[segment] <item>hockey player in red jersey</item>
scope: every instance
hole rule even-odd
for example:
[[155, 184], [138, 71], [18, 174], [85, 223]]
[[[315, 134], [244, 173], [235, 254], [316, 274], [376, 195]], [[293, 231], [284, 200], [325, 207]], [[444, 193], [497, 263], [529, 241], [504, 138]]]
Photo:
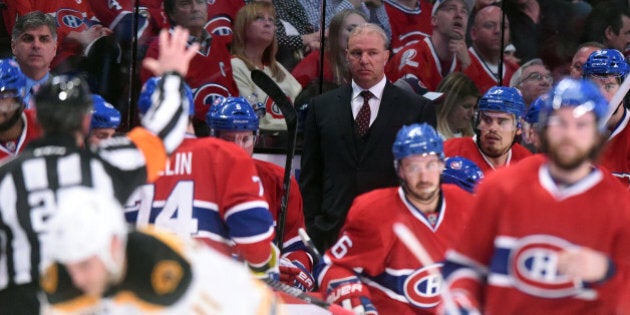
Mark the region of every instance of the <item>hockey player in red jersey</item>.
[[[260, 278], [269, 276], [277, 279], [278, 271], [277, 251], [271, 241], [274, 235], [273, 220], [263, 195], [263, 187], [252, 160], [239, 147], [214, 138], [195, 138], [191, 123], [189, 124], [186, 138], [169, 159], [165, 169], [154, 183], [143, 186], [130, 201], [126, 207], [126, 220], [140, 227], [152, 224], [182, 236], [200, 238], [211, 246], [227, 254], [239, 255]], [[151, 78], [144, 86], [139, 99], [139, 110], [142, 115], [151, 101], [152, 91], [159, 85], [158, 78]], [[192, 102], [192, 92], [188, 88], [187, 96]]]
[[[601, 165], [606, 168], [625, 185], [630, 187], [630, 112], [624, 105], [623, 101], [618, 104], [613, 104], [616, 108], [607, 123], [610, 134], [600, 160]], [[599, 87], [601, 92], [608, 101], [610, 101], [630, 71], [630, 67], [625, 60], [624, 56], [618, 51], [613, 49], [606, 49], [594, 52], [590, 55], [583, 67], [584, 78], [592, 81]]]
[[447, 248], [452, 247], [459, 238], [459, 233], [468, 221], [473, 195], [452, 184], [440, 184], [440, 176], [444, 166], [443, 142], [435, 130], [427, 124], [413, 124], [402, 128], [397, 134], [393, 147], [394, 163], [401, 182], [401, 187], [379, 189], [361, 195], [354, 200], [338, 240], [324, 255], [323, 264], [318, 264], [316, 273], [321, 292], [326, 295], [329, 302], [340, 304], [346, 308], [362, 311], [366, 314], [431, 314], [440, 301], [441, 282], [429, 270], [433, 268], [441, 268], [440, 264], [426, 266], [411, 258], [413, 255], [395, 235], [392, 227], [395, 222], [404, 222], [423, 243], [433, 261], [441, 261]]
[[[290, 184], [286, 218], [282, 243], [282, 254], [280, 264], [280, 280], [304, 291], [311, 291], [315, 285], [311, 272], [313, 263], [312, 258], [301, 241], [298, 232], [298, 228], [305, 228], [301, 194], [296, 180], [292, 176]], [[259, 127], [259, 120], [253, 108], [244, 97], [235, 98], [230, 97], [213, 106], [207, 115], [207, 121], [212, 136], [238, 144], [248, 155], [252, 156]], [[272, 163], [256, 159], [253, 159], [257, 171], [263, 186], [265, 198], [269, 204], [269, 208], [277, 225], [283, 188], [284, 169]]]
[[26, 105], [24, 101], [26, 93], [26, 80], [17, 63], [10, 59], [0, 59], [0, 161], [8, 157], [16, 155], [23, 150], [27, 143], [40, 136], [40, 130], [35, 120], [34, 111], [25, 109]]
[[626, 291], [628, 270], [630, 263], [630, 228], [630, 199], [624, 187], [606, 171], [593, 164], [606, 136], [606, 121], [607, 101], [590, 81], [565, 79], [554, 86], [540, 111], [539, 134], [545, 154], [526, 159], [513, 166], [498, 171], [485, 178], [478, 188], [473, 213], [477, 220], [464, 231], [459, 243], [451, 250], [447, 251], [443, 274], [456, 301], [488, 314], [627, 314], [628, 309], [619, 308], [620, 299], [627, 299]]
[[525, 110], [525, 106], [521, 95], [515, 88], [507, 87], [492, 87], [481, 97], [478, 103], [478, 111], [475, 121], [475, 137], [455, 138], [450, 139], [445, 142], [445, 156], [462, 156], [468, 158], [480, 167], [485, 174], [501, 167], [507, 166], [532, 154], [518, 143], [518, 139], [521, 133], [522, 119]]

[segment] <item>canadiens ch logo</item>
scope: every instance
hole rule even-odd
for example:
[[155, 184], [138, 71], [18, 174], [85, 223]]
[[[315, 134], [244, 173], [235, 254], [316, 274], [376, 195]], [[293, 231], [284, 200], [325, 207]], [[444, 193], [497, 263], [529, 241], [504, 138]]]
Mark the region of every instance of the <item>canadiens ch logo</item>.
[[56, 12], [57, 20], [57, 25], [64, 25], [70, 28], [77, 29], [82, 27], [86, 27], [84, 20], [85, 19], [83, 13], [79, 11], [70, 9], [61, 9]]
[[284, 117], [279, 107], [270, 97], [266, 96], [265, 99], [265, 105], [267, 113], [270, 113], [273, 118], [276, 119], [283, 119]]
[[558, 273], [557, 268], [557, 261], [559, 252], [576, 246], [565, 240], [554, 236], [546, 235], [533, 235], [520, 239], [512, 251], [509, 262], [510, 272], [513, 279], [515, 287], [521, 291], [531, 295], [547, 298], [562, 298], [575, 295], [579, 290], [572, 278]]
[[195, 88], [193, 100], [194, 98], [195, 113], [198, 113], [204, 117], [203, 119], [205, 120], [205, 115], [210, 106], [214, 103], [214, 101], [223, 97], [227, 97], [231, 96], [228, 89], [223, 86], [216, 84], [212, 83], [208, 83], [201, 86], [196, 89]]
[[442, 264], [437, 264], [419, 269], [407, 277], [403, 285], [404, 294], [408, 301], [413, 305], [420, 308], [428, 308], [435, 307], [440, 301], [440, 292], [442, 285], [441, 277], [439, 276]]

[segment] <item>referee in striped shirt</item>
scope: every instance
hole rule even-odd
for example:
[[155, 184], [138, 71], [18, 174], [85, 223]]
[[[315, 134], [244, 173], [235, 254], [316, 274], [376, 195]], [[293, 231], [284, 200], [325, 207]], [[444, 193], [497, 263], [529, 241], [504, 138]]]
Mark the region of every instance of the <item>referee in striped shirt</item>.
[[148, 181], [154, 180], [167, 161], [167, 155], [176, 149], [183, 139], [188, 120], [188, 102], [184, 94], [183, 76], [187, 73], [189, 62], [198, 48], [194, 45], [187, 48], [188, 31], [177, 27], [170, 35], [164, 30], [160, 35], [160, 56], [156, 59], [145, 60], [144, 66], [162, 78], [159, 88], [152, 94], [153, 106], [142, 119], [142, 127], [136, 127], [125, 136], [112, 138], [98, 147], [87, 150], [81, 147], [90, 125], [92, 106], [91, 95], [86, 82], [77, 77], [63, 76], [54, 77], [39, 89], [34, 98], [37, 117], [44, 134], [42, 138], [34, 141], [19, 155], [0, 166], [0, 314], [38, 314], [40, 310], [38, 298], [40, 272], [49, 262], [46, 246], [49, 219], [54, 215], [55, 203], [67, 187], [80, 186], [93, 187], [101, 193], [114, 196], [119, 202], [124, 203], [134, 189]]

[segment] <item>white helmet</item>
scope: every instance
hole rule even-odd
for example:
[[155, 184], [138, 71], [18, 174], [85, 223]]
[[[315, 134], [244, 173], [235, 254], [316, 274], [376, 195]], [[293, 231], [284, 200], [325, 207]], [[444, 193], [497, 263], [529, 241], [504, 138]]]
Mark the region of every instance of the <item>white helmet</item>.
[[93, 189], [85, 187], [73, 187], [59, 190], [58, 194], [57, 211], [50, 222], [50, 234], [51, 255], [53, 260], [63, 263], [77, 262], [98, 255], [110, 272], [116, 273], [121, 269], [120, 263], [115, 263], [111, 254], [110, 245], [113, 236], [118, 236], [125, 245], [127, 232], [122, 208], [113, 196], [97, 192]]

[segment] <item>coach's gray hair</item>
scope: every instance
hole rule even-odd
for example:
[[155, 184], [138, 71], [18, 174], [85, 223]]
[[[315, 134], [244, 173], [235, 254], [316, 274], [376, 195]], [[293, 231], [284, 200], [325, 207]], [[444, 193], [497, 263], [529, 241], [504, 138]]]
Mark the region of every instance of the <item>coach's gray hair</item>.
[[355, 36], [367, 34], [376, 34], [380, 36], [383, 40], [384, 44], [384, 49], [387, 50], [389, 46], [389, 39], [384, 31], [381, 27], [376, 24], [372, 23], [365, 23], [354, 28], [350, 34], [348, 38], [349, 39]]
[[56, 23], [53, 17], [44, 13], [40, 11], [33, 11], [28, 13], [17, 18], [16, 22], [12, 31], [12, 39], [13, 41], [17, 40], [20, 35], [26, 31], [31, 29], [38, 28], [42, 26], [47, 26], [50, 30], [54, 41], [56, 42], [57, 38]]

